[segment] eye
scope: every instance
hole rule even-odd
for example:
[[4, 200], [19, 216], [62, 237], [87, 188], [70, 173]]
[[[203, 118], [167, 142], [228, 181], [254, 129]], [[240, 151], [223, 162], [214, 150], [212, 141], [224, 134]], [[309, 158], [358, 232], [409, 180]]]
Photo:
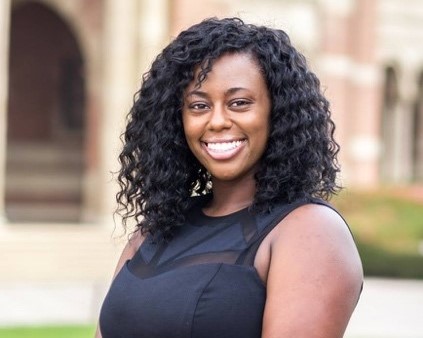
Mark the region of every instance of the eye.
[[237, 108], [245, 108], [252, 103], [248, 100], [244, 99], [237, 99], [230, 102], [230, 107]]
[[206, 103], [202, 103], [201, 102], [197, 103], [193, 103], [189, 105], [189, 108], [193, 110], [204, 110], [209, 108], [207, 104]]

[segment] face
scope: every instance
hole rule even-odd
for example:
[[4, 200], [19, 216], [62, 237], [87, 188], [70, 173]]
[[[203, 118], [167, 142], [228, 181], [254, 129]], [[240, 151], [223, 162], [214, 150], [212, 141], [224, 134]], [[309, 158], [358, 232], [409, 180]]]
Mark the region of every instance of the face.
[[212, 68], [200, 87], [196, 87], [196, 77], [184, 92], [183, 123], [186, 140], [193, 154], [212, 176], [212, 180], [233, 181], [253, 178], [258, 166], [260, 159], [265, 151], [269, 133], [269, 125], [271, 102], [266, 83], [257, 63], [251, 55], [245, 54], [225, 54], [215, 61]]

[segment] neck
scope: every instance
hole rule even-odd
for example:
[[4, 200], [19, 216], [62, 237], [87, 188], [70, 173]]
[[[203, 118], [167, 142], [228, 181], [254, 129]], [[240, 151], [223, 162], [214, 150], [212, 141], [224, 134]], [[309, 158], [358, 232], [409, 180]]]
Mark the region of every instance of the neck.
[[251, 177], [250, 179], [239, 182], [229, 182], [212, 179], [213, 194], [213, 198], [208, 206], [204, 210], [205, 213], [210, 216], [222, 216], [242, 209], [252, 204], [256, 190], [256, 183], [254, 177]]

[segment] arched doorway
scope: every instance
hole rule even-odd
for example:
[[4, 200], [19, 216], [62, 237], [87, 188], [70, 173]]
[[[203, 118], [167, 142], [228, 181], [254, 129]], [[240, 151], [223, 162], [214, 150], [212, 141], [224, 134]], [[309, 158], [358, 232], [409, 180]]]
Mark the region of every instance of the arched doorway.
[[67, 23], [56, 13], [43, 4], [31, 1], [17, 4], [12, 10], [10, 41], [9, 90], [7, 137], [6, 194], [6, 215], [10, 221], [74, 222], [79, 220], [81, 211], [83, 162], [82, 150], [84, 131], [85, 106], [84, 61], [76, 39]]

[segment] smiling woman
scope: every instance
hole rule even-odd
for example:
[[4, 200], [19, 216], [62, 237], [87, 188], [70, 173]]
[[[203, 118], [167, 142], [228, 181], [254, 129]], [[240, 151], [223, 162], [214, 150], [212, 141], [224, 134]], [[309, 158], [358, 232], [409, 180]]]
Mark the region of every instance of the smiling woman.
[[326, 200], [340, 189], [336, 183], [338, 144], [333, 140], [334, 125], [330, 118], [329, 104], [321, 93], [318, 78], [308, 70], [304, 57], [296, 51], [284, 31], [244, 24], [238, 18], [228, 19], [208, 19], [184, 31], [158, 56], [147, 74], [129, 116], [120, 159], [122, 166], [118, 179], [121, 187], [117, 197], [125, 223], [134, 219], [137, 224], [117, 266], [115, 278], [103, 303], [97, 337], [200, 338], [293, 338], [341, 338], [358, 299], [362, 283], [361, 262], [347, 224]]

